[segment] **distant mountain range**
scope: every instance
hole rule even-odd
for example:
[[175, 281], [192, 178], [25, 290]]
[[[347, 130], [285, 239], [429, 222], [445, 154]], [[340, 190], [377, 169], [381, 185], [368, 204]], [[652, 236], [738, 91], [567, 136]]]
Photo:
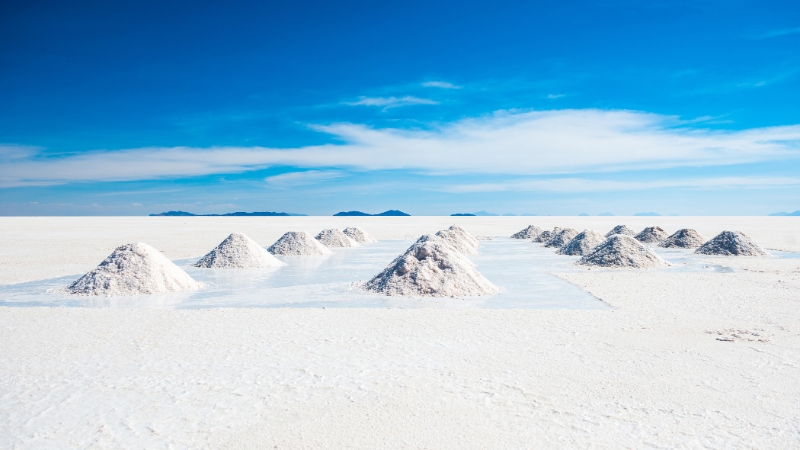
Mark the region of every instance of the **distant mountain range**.
[[157, 214], [150, 214], [150, 216], [205, 216], [203, 217], [214, 216], [220, 217], [229, 216], [307, 216], [304, 214], [296, 214], [281, 212], [238, 212], [222, 214], [196, 214], [183, 211], [170, 211]]
[[769, 216], [800, 216], [800, 210], [789, 213], [787, 212], [783, 212], [773, 213], [769, 214]]
[[333, 215], [335, 216], [409, 216], [411, 215], [398, 210], [388, 210], [378, 214], [370, 214], [359, 211], [354, 211], [340, 212]]

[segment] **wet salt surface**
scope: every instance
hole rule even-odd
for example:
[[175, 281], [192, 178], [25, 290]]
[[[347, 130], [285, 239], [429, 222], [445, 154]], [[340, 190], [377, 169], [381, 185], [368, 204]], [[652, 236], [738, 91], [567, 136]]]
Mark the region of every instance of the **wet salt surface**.
[[[381, 270], [413, 242], [409, 241], [383, 241], [354, 248], [334, 249], [334, 254], [326, 257], [278, 256], [287, 266], [270, 269], [204, 269], [192, 267], [196, 259], [174, 261], [197, 280], [206, 284], [202, 290], [192, 292], [126, 297], [86, 297], [69, 295], [58, 291], [81, 276], [77, 275], [20, 284], [0, 286], [0, 306], [140, 307], [149, 308], [281, 307], [473, 308], [574, 309], [603, 309], [609, 307], [585, 291], [550, 274], [589, 270], [585, 267], [573, 265], [578, 257], [556, 255], [555, 250], [525, 241], [506, 239], [481, 241], [480, 255], [470, 257], [480, 273], [505, 291], [494, 296], [458, 298], [412, 298], [390, 297], [366, 292], [357, 287], [356, 282], [366, 281]], [[652, 248], [674, 266], [656, 271], [729, 272], [734, 270], [724, 266], [724, 258], [720, 258], [720, 264], [708, 264], [688, 250]], [[785, 252], [770, 252], [775, 256], [797, 258], [799, 254]], [[591, 268], [602, 271], [618, 269]]]

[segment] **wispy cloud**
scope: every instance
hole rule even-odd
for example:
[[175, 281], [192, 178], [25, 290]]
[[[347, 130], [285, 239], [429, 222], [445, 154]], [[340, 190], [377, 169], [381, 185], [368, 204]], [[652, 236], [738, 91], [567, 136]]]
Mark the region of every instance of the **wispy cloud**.
[[714, 130], [683, 124], [675, 117], [639, 112], [586, 109], [525, 112], [501, 112], [478, 118], [467, 119], [424, 130], [370, 127], [358, 124], [336, 124], [313, 127], [345, 143], [290, 148], [236, 147], [193, 148], [189, 147], [143, 148], [112, 151], [93, 151], [57, 157], [31, 152], [4, 161], [0, 166], [0, 186], [44, 185], [58, 183], [176, 178], [250, 171], [275, 166], [287, 166], [307, 169], [410, 170], [432, 173], [456, 174], [461, 173], [523, 175], [533, 175], [696, 166], [714, 166], [800, 157], [800, 125], [734, 130]]
[[780, 29], [772, 30], [763, 34], [758, 37], [760, 38], [769, 38], [787, 35], [796, 34], [800, 34], [800, 27], [795, 28], [785, 29]]
[[421, 83], [423, 87], [430, 87], [446, 89], [461, 89], [461, 87], [448, 82], [440, 81], [429, 81]]
[[338, 171], [308, 170], [310, 171], [294, 172], [286, 173], [265, 178], [265, 182], [269, 185], [274, 187], [283, 188], [310, 185], [316, 184], [344, 177], [345, 173]]
[[556, 99], [561, 98], [565, 96], [565, 94], [548, 94], [546, 98], [551, 99]]
[[381, 107], [385, 110], [398, 107], [414, 105], [437, 105], [439, 102], [429, 99], [411, 96], [397, 97], [365, 97], [361, 96], [359, 100], [351, 102], [342, 102], [342, 104], [353, 106], [374, 106]]

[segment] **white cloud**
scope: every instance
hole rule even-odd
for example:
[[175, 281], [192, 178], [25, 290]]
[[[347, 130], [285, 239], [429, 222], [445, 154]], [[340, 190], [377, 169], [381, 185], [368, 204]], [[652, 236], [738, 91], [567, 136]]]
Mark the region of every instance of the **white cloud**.
[[274, 187], [284, 188], [316, 184], [327, 181], [344, 177], [344, 173], [337, 171], [310, 170], [301, 172], [293, 172], [267, 177], [264, 181], [268, 184]]
[[547, 97], [549, 99], [556, 99], [561, 98], [565, 96], [565, 94], [548, 94]]
[[440, 102], [428, 99], [409, 96], [402, 97], [360, 97], [359, 101], [349, 102], [342, 102], [343, 104], [353, 106], [376, 106], [381, 107], [385, 110], [398, 107], [413, 105], [436, 105]]
[[778, 29], [767, 32], [760, 36], [760, 38], [768, 38], [781, 36], [795, 34], [800, 34], [800, 27], [789, 29]]
[[447, 89], [461, 89], [461, 87], [448, 82], [440, 81], [430, 81], [424, 82], [422, 84], [423, 87], [431, 87]]
[[49, 156], [39, 153], [18, 154], [0, 164], [0, 187], [90, 181], [117, 181], [188, 177], [212, 174], [238, 173], [275, 166], [289, 166], [307, 169], [324, 168], [345, 168], [357, 170], [407, 170], [452, 174], [464, 173], [485, 174], [531, 175], [695, 166], [711, 166], [794, 158], [800, 156], [800, 125], [734, 130], [714, 130], [684, 125], [674, 117], [631, 111], [609, 111], [588, 109], [527, 112], [500, 112], [484, 117], [463, 120], [426, 130], [413, 130], [389, 128], [376, 129], [356, 124], [335, 124], [313, 127], [345, 143], [280, 149], [259, 147], [163, 148], [144, 148], [110, 151], [91, 151], [68, 156]]

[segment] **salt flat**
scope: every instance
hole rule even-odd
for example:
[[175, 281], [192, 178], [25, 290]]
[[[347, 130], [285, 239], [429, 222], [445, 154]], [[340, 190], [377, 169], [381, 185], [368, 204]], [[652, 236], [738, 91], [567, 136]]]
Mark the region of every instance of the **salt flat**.
[[[0, 448], [317, 448], [321, 447], [392, 448], [800, 448], [800, 259], [708, 258], [710, 264], [724, 263], [735, 271], [702, 273], [618, 270], [585, 270], [556, 274], [611, 306], [603, 309], [298, 309], [226, 308], [191, 310], [104, 308], [0, 308]], [[9, 284], [89, 271], [118, 244], [146, 241], [174, 260], [201, 256], [233, 231], [242, 231], [262, 245], [269, 245], [285, 231], [359, 226], [380, 240], [412, 237], [458, 223], [474, 235], [507, 236], [529, 224], [606, 231], [621, 222], [637, 230], [656, 224], [671, 232], [684, 227], [696, 228], [709, 239], [724, 229], [742, 230], [765, 248], [800, 252], [800, 222], [795, 218], [656, 217], [364, 218], [6, 218], [0, 219], [0, 280]]]

